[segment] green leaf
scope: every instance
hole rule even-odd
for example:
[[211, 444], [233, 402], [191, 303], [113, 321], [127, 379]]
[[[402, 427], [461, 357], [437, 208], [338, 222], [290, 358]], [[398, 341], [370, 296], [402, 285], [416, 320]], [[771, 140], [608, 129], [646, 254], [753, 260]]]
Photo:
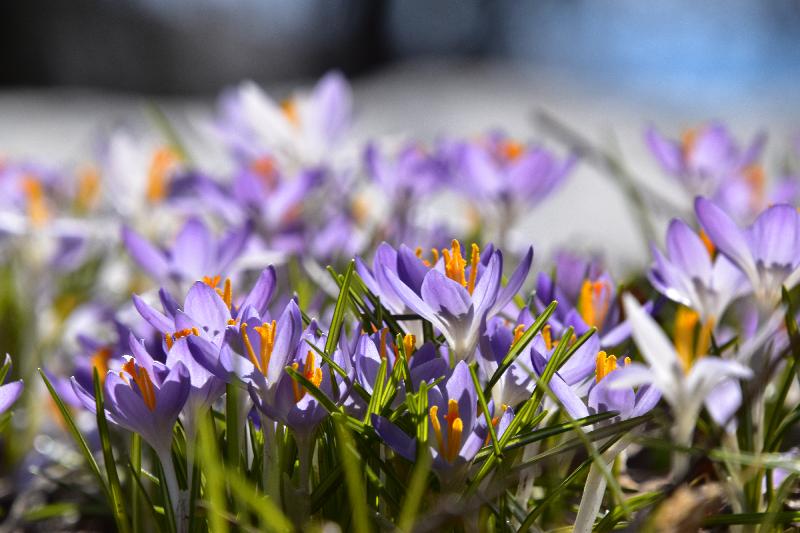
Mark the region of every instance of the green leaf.
[[546, 323], [555, 310], [559, 302], [553, 300], [537, 318], [529, 328], [525, 331], [520, 339], [512, 345], [508, 353], [489, 380], [484, 390], [484, 396], [489, 396], [493, 387], [508, 368], [527, 346], [530, 342]]
[[[226, 480], [224, 473], [224, 468], [221, 463], [217, 443], [217, 438], [212, 417], [208, 416], [201, 419], [199, 427], [198, 450], [203, 472], [205, 478], [204, 495], [208, 503], [208, 510], [209, 530], [218, 533], [226, 533], [228, 529], [227, 515]], [[227, 476], [228, 481], [238, 475]]]
[[477, 393], [479, 406], [483, 412], [487, 425], [492, 446], [494, 450], [494, 455], [499, 457], [502, 456], [502, 451], [500, 447], [490, 412], [483, 392], [481, 389], [479, 380], [476, 371], [477, 363], [474, 363], [469, 366], [470, 373]]
[[113, 504], [109, 489], [97, 463], [89, 448], [87, 443], [78, 429], [68, 409], [56, 392], [53, 386], [41, 368], [38, 371], [57, 407], [63, 418], [67, 428], [78, 446], [91, 471], [94, 475], [103, 491], [106, 495], [110, 503]]
[[401, 531], [411, 531], [416, 519], [417, 513], [421, 502], [427, 488], [428, 477], [432, 463], [432, 457], [429, 449], [425, 446], [418, 446], [417, 460], [415, 464], [398, 519], [398, 529]]
[[128, 520], [126, 515], [124, 502], [115, 460], [113, 453], [104, 406], [103, 393], [97, 368], [93, 368], [93, 378], [96, 408], [96, 417], [98, 429], [110, 491], [113, 514], [119, 530], [124, 533], [130, 530]]
[[331, 354], [335, 351], [339, 338], [344, 318], [345, 311], [350, 289], [351, 280], [355, 266], [355, 261], [351, 260], [347, 268], [340, 286], [340, 292], [334, 310], [324, 350], [326, 354]]
[[342, 419], [345, 415], [333, 415], [337, 435], [339, 443], [338, 447], [343, 467], [353, 519], [353, 530], [358, 533], [367, 533], [371, 530], [367, 510], [367, 499], [361, 472], [362, 467], [359, 461], [360, 457], [351, 436]]

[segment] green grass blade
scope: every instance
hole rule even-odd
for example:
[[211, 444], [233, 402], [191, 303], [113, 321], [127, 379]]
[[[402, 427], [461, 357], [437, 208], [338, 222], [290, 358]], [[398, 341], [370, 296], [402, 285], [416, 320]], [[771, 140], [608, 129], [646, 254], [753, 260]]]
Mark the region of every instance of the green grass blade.
[[[228, 514], [226, 492], [226, 482], [223, 467], [220, 460], [219, 450], [217, 444], [217, 438], [212, 418], [208, 416], [202, 418], [200, 422], [198, 444], [198, 453], [205, 479], [203, 495], [208, 503], [208, 512], [209, 530], [218, 533], [228, 533], [228, 524], [226, 518]], [[237, 476], [229, 476], [229, 479]]]
[[97, 368], [93, 368], [93, 378], [96, 408], [96, 417], [98, 430], [110, 491], [113, 514], [119, 531], [125, 533], [131, 529], [126, 515], [124, 500], [110, 438], [104, 405], [103, 393]]
[[340, 335], [343, 322], [350, 289], [351, 282], [356, 262], [351, 260], [345, 272], [340, 288], [340, 292], [336, 302], [325, 346], [325, 352], [330, 355], [335, 351]]
[[366, 492], [362, 478], [362, 467], [359, 460], [360, 456], [356, 450], [354, 442], [343, 420], [343, 415], [333, 415], [338, 441], [338, 446], [345, 476], [346, 485], [353, 518], [353, 530], [357, 533], [367, 533], [371, 530], [368, 514]]
[[84, 438], [78, 429], [68, 409], [56, 392], [53, 386], [42, 369], [39, 369], [39, 373], [58, 409], [67, 427], [88, 465], [111, 504], [112, 502], [111, 495], [107, 484], [95, 459]]
[[476, 370], [477, 363], [474, 363], [469, 366], [470, 373], [477, 393], [479, 406], [483, 413], [487, 423], [491, 444], [494, 450], [494, 454], [499, 457], [502, 456], [502, 453], [489, 409], [483, 392], [482, 392]]
[[399, 516], [398, 525], [399, 530], [404, 532], [412, 530], [418, 511], [427, 487], [428, 478], [432, 462], [432, 457], [428, 447], [421, 447], [415, 464]]
[[484, 390], [484, 396], [489, 396], [492, 388], [504, 373], [546, 323], [557, 307], [558, 302], [552, 301], [536, 319], [530, 327], [525, 331], [520, 339], [512, 345], [508, 353], [489, 380]]

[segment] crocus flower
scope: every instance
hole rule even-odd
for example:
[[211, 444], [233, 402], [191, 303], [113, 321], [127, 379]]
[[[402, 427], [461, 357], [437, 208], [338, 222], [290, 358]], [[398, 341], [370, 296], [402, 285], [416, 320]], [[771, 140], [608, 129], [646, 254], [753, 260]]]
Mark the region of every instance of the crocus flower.
[[199, 280], [206, 276], [214, 276], [225, 272], [243, 250], [251, 229], [246, 225], [231, 231], [219, 239], [215, 238], [208, 227], [199, 219], [192, 218], [186, 222], [169, 249], [163, 249], [156, 246], [130, 228], [124, 227], [122, 231], [122, 238], [129, 253], [138, 264], [157, 281], [164, 282], [175, 280], [182, 282]]
[[630, 326], [622, 319], [616, 285], [610, 274], [603, 269], [599, 261], [586, 259], [567, 252], [561, 252], [556, 257], [556, 263], [552, 276], [543, 272], [538, 275], [534, 301], [540, 312], [553, 300], [558, 301], [558, 306], [550, 320], [556, 334], [560, 334], [567, 326], [573, 326], [577, 335], [581, 335], [593, 327], [597, 329], [603, 347], [614, 347], [630, 337]]
[[352, 118], [352, 101], [351, 89], [342, 75], [337, 72], [330, 72], [323, 77], [309, 93], [295, 95], [279, 104], [252, 82], [247, 82], [224, 94], [221, 104], [221, 117], [217, 125], [217, 131], [238, 157], [254, 160], [268, 154], [276, 159], [280, 168], [291, 172], [300, 168], [317, 166], [324, 162], [341, 142], [350, 125]]
[[746, 279], [738, 268], [725, 256], [720, 254], [713, 258], [703, 240], [682, 221], [674, 218], [668, 229], [666, 240], [667, 255], [662, 254], [657, 248], [653, 246], [654, 264], [649, 274], [650, 281], [659, 292], [672, 300], [696, 311], [704, 323], [711, 321], [719, 321], [732, 300], [750, 291]]
[[[609, 377], [611, 388], [621, 390], [636, 386], [651, 385], [660, 391], [661, 395], [670, 406], [676, 419], [676, 424], [673, 429], [673, 437], [678, 445], [685, 446], [690, 444], [696, 421], [704, 402], [708, 401], [709, 395], [718, 385], [729, 379], [748, 379], [753, 375], [750, 369], [735, 361], [726, 360], [712, 356], [701, 356], [688, 369], [678, 353], [659, 326], [630, 294], [623, 297], [626, 314], [631, 325], [633, 338], [647, 364], [630, 363]], [[682, 474], [686, 466], [684, 456], [673, 465], [675, 476]], [[719, 397], [718, 401], [732, 401]]]
[[99, 173], [100, 174], [103, 197], [124, 219], [131, 222], [147, 224], [152, 217], [153, 209], [169, 198], [172, 182], [183, 167], [179, 154], [167, 146], [160, 146], [151, 139], [135, 137], [126, 131], [118, 131], [113, 133], [102, 148]]
[[472, 245], [469, 270], [461, 252], [460, 243], [454, 239], [451, 250], [443, 250], [441, 259], [425, 275], [420, 285], [419, 294], [401, 280], [399, 276], [384, 266], [384, 274], [400, 300], [413, 311], [433, 324], [444, 336], [451, 348], [452, 364], [471, 357], [477, 344], [480, 330], [485, 321], [504, 309], [521, 287], [529, 272], [534, 250], [530, 248], [520, 264], [510, 277], [508, 284], [502, 288], [500, 284], [503, 266], [502, 252], [494, 250], [485, 266], [481, 261], [478, 245]]
[[[180, 361], [170, 368], [152, 358], [140, 343], [131, 342], [132, 356], [127, 356], [120, 372], [109, 371], [104, 382], [104, 403], [108, 420], [132, 432], [139, 434], [155, 451], [165, 472], [170, 497], [176, 512], [179, 504], [179, 489], [172, 459], [171, 448], [174, 427], [190, 393], [191, 383], [188, 369]], [[73, 378], [72, 382], [75, 393], [89, 411], [96, 412], [95, 398]]]
[[677, 179], [691, 197], [708, 196], [721, 205], [739, 220], [747, 220], [766, 206], [770, 199], [767, 194], [764, 172], [757, 162], [766, 141], [765, 134], [758, 134], [746, 148], [742, 149], [723, 125], [714, 122], [706, 127], [688, 130], [680, 141], [666, 139], [651, 127], [645, 134], [646, 143], [658, 162], [666, 172]]
[[[636, 391], [632, 387], [620, 388], [613, 386], [614, 379], [606, 379], [614, 372], [631, 364], [629, 356], [623, 359], [623, 367], [618, 367], [618, 358], [614, 355], [608, 355], [604, 350], [596, 353], [594, 378], [587, 389], [569, 383], [563, 379], [561, 372], [557, 372], [551, 379], [549, 386], [553, 393], [561, 402], [568, 413], [575, 419], [583, 418], [593, 414], [609, 412], [616, 412], [619, 419], [627, 419], [643, 415], [650, 411], [660, 400], [661, 392], [650, 384], [641, 385]], [[532, 356], [533, 367], [539, 375], [543, 371], [547, 361], [538, 351], [533, 351]]]
[[469, 186], [464, 189], [474, 194], [477, 201], [484, 203], [489, 199], [518, 207], [522, 205], [533, 206], [554, 191], [557, 186], [561, 184], [575, 163], [575, 159], [571, 157], [563, 161], [544, 148], [536, 146], [528, 146], [498, 133], [493, 133], [484, 141], [463, 143], [460, 164], [461, 174], [468, 180]]
[[[462, 479], [467, 467], [479, 450], [485, 444], [488, 431], [486, 424], [479, 422], [480, 414], [477, 407], [477, 395], [466, 361], [460, 361], [446, 380], [430, 390], [428, 395], [429, 415], [429, 444], [433, 459], [433, 468], [446, 485], [452, 485]], [[382, 416], [372, 415], [372, 423], [381, 439], [399, 455], [410, 461], [416, 461], [417, 441]], [[502, 435], [513, 417], [513, 410], [508, 408], [496, 419], [498, 436]]]
[[[284, 369], [287, 365], [300, 373], [336, 403], [343, 403], [348, 392], [348, 383], [335, 376], [316, 350], [323, 350], [327, 336], [319, 333], [317, 323], [313, 320], [303, 333], [299, 341], [291, 352], [278, 361], [284, 366], [272, 365], [277, 374], [275, 377], [258, 372], [252, 374], [253, 382], [248, 387], [253, 401], [258, 409], [272, 419], [281, 422], [292, 430], [298, 440], [306, 442], [318, 425], [328, 414], [326, 408], [300, 384], [291, 377]], [[338, 349], [333, 355], [333, 360], [341, 366], [345, 363], [343, 354]]]
[[756, 299], [764, 311], [768, 311], [778, 304], [781, 298], [781, 287], [792, 288], [800, 279], [800, 215], [794, 207], [785, 204], [770, 207], [761, 213], [752, 225], [744, 229], [740, 228], [725, 212], [712, 202], [704, 198], [698, 198], [695, 203], [695, 209], [699, 221], [715, 248], [733, 262], [745, 275], [750, 282]]
[[[388, 382], [394, 368], [402, 358], [409, 354], [407, 361], [410, 374], [410, 381], [415, 390], [423, 380], [429, 383], [438, 378], [446, 375], [448, 368], [448, 363], [440, 354], [436, 347], [431, 343], [426, 343], [417, 349], [416, 340], [412, 334], [406, 334], [402, 342], [402, 347], [397, 347], [387, 328], [370, 335], [364, 334], [360, 335], [356, 343], [353, 358], [356, 379], [368, 393], [372, 394], [380, 366], [384, 359], [387, 363], [387, 368], [384, 384]], [[405, 396], [405, 383], [401, 380], [397, 385], [397, 393], [394, 401], [397, 406]]]

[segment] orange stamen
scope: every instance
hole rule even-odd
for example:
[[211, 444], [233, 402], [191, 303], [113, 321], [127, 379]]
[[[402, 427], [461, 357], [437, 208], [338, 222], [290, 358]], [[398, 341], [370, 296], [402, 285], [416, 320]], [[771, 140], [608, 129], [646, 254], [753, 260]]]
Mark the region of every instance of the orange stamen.
[[154, 387], [151, 379], [145, 368], [136, 365], [133, 359], [129, 359], [122, 367], [122, 371], [120, 375], [124, 380], [125, 378], [122, 372], [127, 372], [131, 377], [138, 388], [145, 404], [150, 411], [154, 411], [156, 406], [156, 399]]

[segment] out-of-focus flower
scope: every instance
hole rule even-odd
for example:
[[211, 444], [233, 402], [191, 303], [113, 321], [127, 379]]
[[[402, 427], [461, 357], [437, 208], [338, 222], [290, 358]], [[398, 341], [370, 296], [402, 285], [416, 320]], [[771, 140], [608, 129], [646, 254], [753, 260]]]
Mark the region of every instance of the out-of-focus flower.
[[745, 274], [751, 285], [754, 294], [762, 309], [769, 311], [779, 303], [781, 298], [781, 287], [792, 288], [800, 279], [800, 215], [794, 207], [785, 204], [770, 207], [761, 213], [752, 225], [742, 229], [721, 209], [708, 199], [698, 198], [695, 203], [696, 214], [701, 225], [716, 249], [727, 257]]
[[[11, 406], [15, 403], [22, 393], [24, 388], [23, 380], [18, 380], [0, 385], [0, 415], [9, 410]], [[4, 367], [9, 368], [11, 364], [10, 356], [7, 353], [3, 365]]]
[[533, 249], [529, 248], [528, 252], [510, 277], [505, 288], [500, 285], [503, 267], [502, 253], [498, 250], [493, 251], [486, 264], [482, 263], [478, 246], [473, 244], [471, 251], [469, 267], [462, 256], [460, 243], [454, 239], [451, 250], [443, 250], [441, 259], [424, 275], [418, 294], [410, 287], [391, 269], [384, 267], [384, 274], [395, 293], [410, 309], [430, 322], [443, 334], [451, 348], [452, 366], [456, 361], [471, 358], [477, 344], [480, 330], [487, 319], [506, 307], [517, 293], [528, 275], [533, 257]]
[[723, 124], [713, 123], [704, 127], [687, 130], [680, 141], [667, 139], [650, 127], [645, 134], [646, 143], [662, 168], [678, 180], [690, 196], [707, 196], [717, 203], [738, 220], [748, 222], [763, 209], [772, 203], [786, 201], [794, 194], [786, 187], [778, 187], [772, 192], [768, 191], [764, 169], [758, 164], [766, 139], [765, 133], [758, 133], [747, 147], [741, 148]]
[[[446, 380], [430, 390], [428, 394], [430, 447], [433, 458], [433, 466], [440, 478], [449, 483], [457, 482], [480, 448], [484, 445], [488, 431], [486, 424], [479, 423], [479, 414], [477, 406], [477, 394], [466, 362], [460, 361]], [[410, 461], [416, 461], [417, 441], [385, 418], [373, 414], [372, 423], [380, 437], [399, 455]], [[502, 435], [513, 417], [513, 410], [507, 407], [496, 419], [498, 436]]]
[[146, 223], [152, 220], [153, 209], [159, 206], [170, 197], [172, 183], [184, 168], [181, 157], [175, 150], [156, 143], [149, 139], [137, 138], [125, 131], [117, 131], [110, 136], [101, 153], [99, 170], [101, 194], [106, 202], [129, 223]]
[[[753, 374], [751, 370], [738, 362], [701, 354], [688, 366], [684, 360], [649, 313], [643, 309], [633, 296], [625, 294], [623, 298], [626, 314], [631, 325], [633, 338], [647, 364], [631, 363], [609, 376], [611, 388], [622, 390], [637, 386], [651, 385], [657, 389], [672, 409], [676, 424], [673, 429], [673, 436], [679, 445], [689, 445], [702, 404], [708, 401], [710, 393], [720, 384], [730, 379], [749, 379]], [[717, 401], [737, 402], [736, 396], [725, 398], [715, 397]], [[675, 471], [680, 472], [686, 464], [678, 464]], [[736, 411], [737, 405], [725, 410]]]
[[674, 301], [692, 309], [698, 313], [703, 322], [712, 321], [719, 321], [730, 303], [750, 290], [743, 274], [725, 255], [719, 254], [714, 258], [706, 243], [681, 220], [675, 219], [670, 223], [666, 238], [666, 256], [654, 246], [652, 250], [655, 261], [648, 277], [652, 284], [660, 293]]
[[556, 262], [552, 277], [543, 272], [538, 275], [534, 300], [540, 312], [553, 300], [558, 301], [558, 305], [550, 322], [558, 335], [568, 326], [574, 326], [576, 334], [581, 335], [592, 327], [596, 327], [601, 339], [601, 345], [605, 347], [616, 346], [628, 338], [630, 334], [630, 328], [627, 322], [621, 320], [621, 311], [615, 282], [609, 273], [603, 270], [598, 260], [589, 260], [567, 252], [561, 252], [556, 257]]
[[170, 249], [162, 249], [154, 245], [130, 228], [124, 227], [122, 231], [122, 238], [128, 251], [137, 263], [158, 282], [164, 282], [175, 280], [182, 282], [191, 282], [199, 280], [206, 276], [216, 276], [224, 273], [242, 252], [249, 236], [251, 228], [247, 225], [230, 231], [219, 239], [215, 238], [208, 227], [199, 219], [191, 218], [183, 226]]
[[542, 147], [526, 145], [495, 132], [480, 142], [466, 142], [462, 145], [459, 164], [461, 174], [468, 179], [468, 185], [465, 190], [474, 195], [474, 199], [484, 204], [488, 200], [518, 207], [535, 205], [551, 193], [562, 183], [576, 161], [573, 156], [561, 161], [552, 153]]
[[351, 124], [352, 116], [352, 98], [350, 86], [339, 72], [330, 72], [319, 81], [310, 93], [294, 95], [281, 103], [276, 102], [253, 82], [247, 82], [223, 95], [220, 107], [221, 115], [217, 123], [217, 130], [236, 156], [250, 162], [271, 156], [282, 171], [292, 172], [304, 168], [319, 166], [329, 159], [333, 151], [342, 141]]

